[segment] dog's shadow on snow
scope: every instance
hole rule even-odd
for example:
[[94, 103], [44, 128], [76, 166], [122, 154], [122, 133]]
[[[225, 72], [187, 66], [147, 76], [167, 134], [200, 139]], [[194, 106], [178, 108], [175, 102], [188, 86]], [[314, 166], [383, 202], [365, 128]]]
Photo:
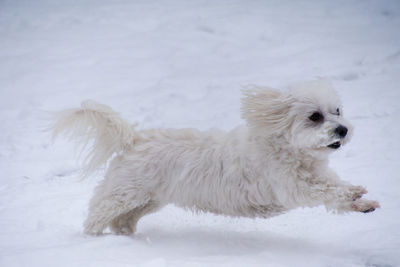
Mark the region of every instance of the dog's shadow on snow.
[[270, 232], [259, 232], [255, 231], [249, 232], [237, 232], [230, 230], [207, 229], [207, 231], [195, 228], [169, 232], [158, 229], [145, 230], [132, 238], [138, 242], [144, 244], [167, 254], [182, 254], [194, 256], [210, 256], [218, 254], [227, 255], [250, 255], [266, 253], [289, 254], [306, 254], [313, 255], [317, 254], [333, 256], [350, 252], [344, 248], [327, 242], [308, 240], [299, 238], [284, 236]]

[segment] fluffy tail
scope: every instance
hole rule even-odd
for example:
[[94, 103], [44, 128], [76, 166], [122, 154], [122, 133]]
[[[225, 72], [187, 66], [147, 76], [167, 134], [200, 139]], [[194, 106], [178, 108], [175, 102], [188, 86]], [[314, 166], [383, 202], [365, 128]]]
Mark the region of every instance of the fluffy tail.
[[106, 164], [108, 160], [112, 157], [114, 153], [119, 153], [133, 146], [135, 139], [136, 133], [133, 126], [124, 121], [120, 116], [109, 107], [90, 100], [83, 101], [80, 108], [67, 110], [60, 112], [56, 118], [53, 130], [53, 141], [59, 134], [64, 133], [69, 139], [83, 144], [83, 150], [88, 151], [84, 160], [84, 174], [85, 176], [96, 170], [102, 165]]

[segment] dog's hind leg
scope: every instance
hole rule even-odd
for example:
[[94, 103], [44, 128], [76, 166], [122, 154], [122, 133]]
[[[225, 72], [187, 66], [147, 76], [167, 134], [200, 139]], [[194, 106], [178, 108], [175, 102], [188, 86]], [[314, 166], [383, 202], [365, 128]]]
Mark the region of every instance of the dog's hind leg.
[[96, 187], [95, 194], [89, 203], [89, 214], [84, 224], [84, 231], [86, 234], [97, 235], [102, 233], [104, 229], [111, 225], [112, 221], [116, 218], [120, 216], [136, 209], [144, 209], [151, 199], [150, 193], [143, 188], [143, 182], [136, 180], [127, 178], [122, 171], [115, 171], [115, 169], [110, 171], [103, 182]]
[[113, 233], [123, 235], [129, 235], [135, 232], [137, 223], [141, 217], [159, 210], [162, 206], [157, 202], [151, 200], [141, 207], [137, 207], [126, 213], [122, 214], [117, 217], [113, 219], [110, 226]]
[[145, 206], [149, 199], [143, 198], [139, 199], [131, 198], [127, 198], [125, 194], [116, 194], [110, 195], [108, 194], [104, 196], [102, 195], [95, 195], [90, 203], [89, 211], [89, 215], [84, 224], [84, 233], [92, 235], [98, 235], [102, 233], [104, 229], [108, 227], [114, 219], [123, 214], [127, 213], [132, 210], [136, 208]]

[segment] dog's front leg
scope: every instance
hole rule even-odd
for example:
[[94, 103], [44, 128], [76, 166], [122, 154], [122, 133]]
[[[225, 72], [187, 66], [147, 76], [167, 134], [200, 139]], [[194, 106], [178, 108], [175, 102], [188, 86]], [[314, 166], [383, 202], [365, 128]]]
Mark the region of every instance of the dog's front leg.
[[349, 212], [353, 211], [366, 213], [371, 212], [380, 207], [379, 202], [362, 198], [363, 195], [367, 193], [367, 191], [364, 187], [360, 186], [355, 186], [350, 184], [343, 181], [339, 181], [334, 184], [328, 184], [326, 188], [328, 188], [326, 196], [324, 203], [328, 210], [334, 210], [340, 213], [345, 212]]
[[330, 169], [325, 169], [322, 171], [314, 174], [312, 178], [306, 181], [308, 187], [311, 192], [307, 195], [311, 197], [315, 204], [323, 204], [329, 210], [335, 211], [339, 213], [356, 211], [357, 212], [362, 212], [366, 213], [371, 212], [380, 207], [379, 203], [376, 201], [368, 200], [361, 197], [368, 192], [363, 186], [356, 186], [340, 179], [334, 171]]

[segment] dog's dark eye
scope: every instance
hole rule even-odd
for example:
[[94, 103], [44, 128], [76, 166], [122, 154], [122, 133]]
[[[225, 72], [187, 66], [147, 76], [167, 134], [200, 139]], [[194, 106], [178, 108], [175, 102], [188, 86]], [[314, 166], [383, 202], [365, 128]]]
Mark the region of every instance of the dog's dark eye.
[[319, 112], [314, 112], [309, 118], [311, 121], [318, 122], [322, 121], [324, 119], [323, 115]]
[[337, 108], [336, 112], [339, 117], [340, 115], [340, 110], [341, 109]]

